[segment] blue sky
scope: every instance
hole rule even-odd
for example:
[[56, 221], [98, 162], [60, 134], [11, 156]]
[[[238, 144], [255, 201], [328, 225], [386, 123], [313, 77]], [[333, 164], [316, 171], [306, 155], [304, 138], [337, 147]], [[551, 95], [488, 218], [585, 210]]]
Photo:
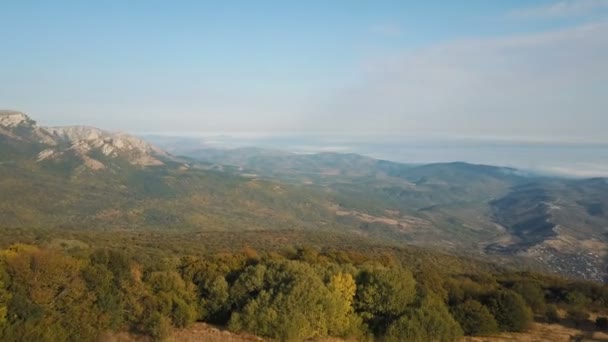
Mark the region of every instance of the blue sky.
[[606, 141], [603, 126], [608, 125], [608, 100], [602, 85], [608, 84], [608, 6], [607, 0], [543, 1], [356, 1], [20, 1], [3, 1], [0, 5], [0, 42], [4, 51], [0, 58], [0, 107], [25, 111], [44, 125], [86, 124], [113, 130], [140, 132], [280, 132], [295, 131], [357, 133], [364, 132], [443, 135], [467, 137], [541, 140]]

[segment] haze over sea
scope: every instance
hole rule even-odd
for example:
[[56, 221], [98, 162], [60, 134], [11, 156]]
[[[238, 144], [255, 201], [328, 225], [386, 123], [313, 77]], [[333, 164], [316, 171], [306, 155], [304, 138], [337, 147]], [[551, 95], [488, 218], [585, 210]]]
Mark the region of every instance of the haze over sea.
[[253, 147], [288, 151], [296, 153], [312, 153], [325, 152], [356, 153], [375, 158], [405, 163], [420, 164], [457, 161], [510, 167], [543, 174], [570, 177], [608, 177], [608, 143], [534, 141], [497, 139], [445, 138], [414, 136], [381, 135], [307, 134], [288, 133], [282, 134], [256, 133], [233, 133], [143, 134], [142, 136], [176, 153], [187, 149], [202, 148], [234, 148]]

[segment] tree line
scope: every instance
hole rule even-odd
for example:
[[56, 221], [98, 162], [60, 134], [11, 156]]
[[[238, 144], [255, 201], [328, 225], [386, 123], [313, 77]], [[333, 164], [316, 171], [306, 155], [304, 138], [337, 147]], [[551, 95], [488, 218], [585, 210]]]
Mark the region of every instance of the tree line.
[[464, 335], [486, 335], [506, 331], [524, 331], [534, 319], [555, 322], [564, 319], [558, 312], [565, 310], [572, 322], [585, 322], [591, 310], [602, 314], [597, 323], [599, 328], [606, 328], [608, 288], [599, 284], [569, 280], [541, 274], [503, 271], [450, 274], [434, 263], [407, 264], [392, 255], [372, 256], [352, 251], [321, 251], [310, 247], [261, 253], [249, 248], [240, 252], [218, 253], [208, 256], [184, 256], [177, 258], [143, 258], [118, 248], [64, 250], [16, 243], [0, 252], [0, 339], [4, 341], [89, 341], [107, 331], [127, 331], [161, 340], [167, 337], [174, 328], [186, 328], [198, 320], [223, 326], [235, 332], [246, 332], [283, 341], [294, 341], [327, 336], [386, 341], [453, 341]]

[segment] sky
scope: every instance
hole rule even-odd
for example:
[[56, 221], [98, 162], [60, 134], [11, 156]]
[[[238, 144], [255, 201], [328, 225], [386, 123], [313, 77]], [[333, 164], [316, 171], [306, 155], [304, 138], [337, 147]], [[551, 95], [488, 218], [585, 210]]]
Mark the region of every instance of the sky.
[[61, 1], [0, 1], [0, 108], [24, 111], [43, 125], [84, 125], [137, 133], [249, 132], [283, 133], [374, 134], [525, 141], [608, 142], [608, 0], [577, 0], [517, 1], [513, 0], [425, 1], [338, 0], [280, 1]]

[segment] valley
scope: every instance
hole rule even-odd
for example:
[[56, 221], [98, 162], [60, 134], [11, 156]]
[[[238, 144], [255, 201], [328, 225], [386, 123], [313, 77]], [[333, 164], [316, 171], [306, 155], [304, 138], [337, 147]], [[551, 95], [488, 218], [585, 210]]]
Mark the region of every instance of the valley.
[[[209, 150], [174, 155], [139, 138], [82, 126], [44, 128], [22, 112], [0, 112], [0, 304], [0, 335], [7, 340], [108, 340], [131, 341], [162, 340], [340, 340], [341, 336], [363, 340], [383, 339], [401, 341], [404, 328], [423, 342], [441, 330], [445, 341], [460, 339], [462, 335], [482, 335], [491, 340], [534, 337], [535, 329], [557, 339], [568, 324], [594, 325], [589, 318], [605, 316], [606, 238], [608, 182], [604, 179], [569, 179], [540, 176], [509, 168], [456, 162], [418, 165], [379, 160], [355, 154], [325, 153], [305, 155], [257, 149]], [[576, 334], [602, 334], [603, 328], [569, 331]], [[428, 315], [434, 315], [430, 325], [408, 327], [409, 322], [426, 322]], [[551, 328], [534, 322], [548, 319], [561, 324]], [[52, 336], [45, 332], [53, 319]], [[31, 279], [45, 279], [40, 285]]]
[[395, 342], [608, 341], [608, 95], [608, 0], [476, 1], [463, 2], [361, 1], [64, 1], [2, 1], [0, 83], [0, 342], [301, 342]]
[[206, 149], [175, 156], [140, 139], [86, 127], [42, 128], [23, 113], [4, 112], [2, 134], [0, 211], [5, 228], [27, 227], [81, 229], [150, 229], [195, 231], [241, 231], [294, 230], [340, 232], [394, 244], [423, 246], [442, 249], [475, 257], [490, 256], [497, 261], [508, 260], [564, 275], [602, 282], [606, 274], [605, 262], [608, 222], [608, 182], [604, 179], [570, 179], [539, 176], [509, 168], [459, 163], [417, 165], [378, 160], [354, 154], [325, 153], [304, 155], [252, 148], [231, 150]]

